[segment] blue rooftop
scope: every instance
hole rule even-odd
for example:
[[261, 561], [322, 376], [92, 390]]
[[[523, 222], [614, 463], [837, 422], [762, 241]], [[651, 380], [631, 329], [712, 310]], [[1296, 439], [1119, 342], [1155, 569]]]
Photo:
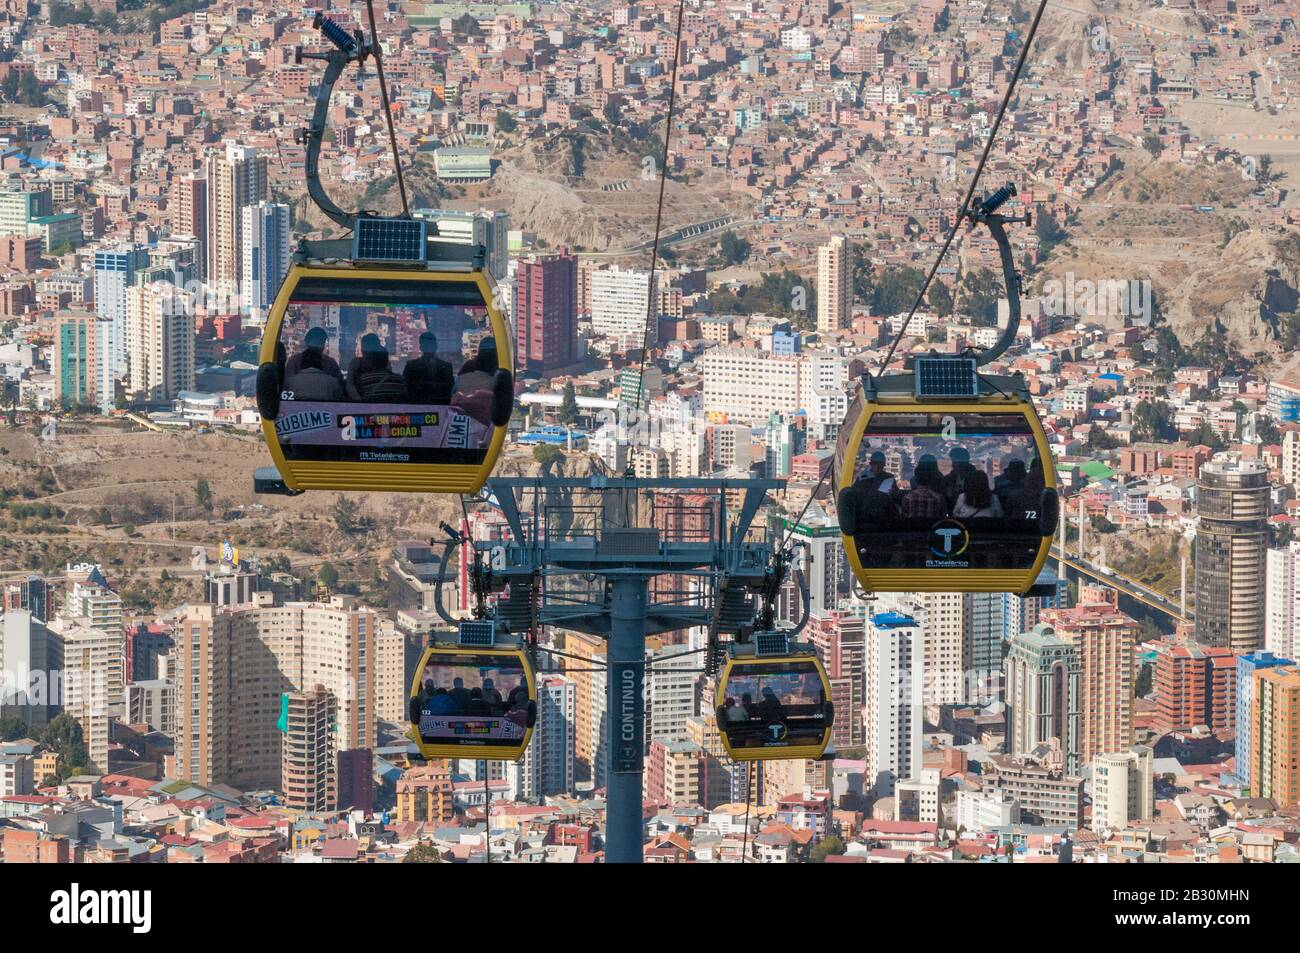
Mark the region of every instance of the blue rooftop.
[[872, 622], [875, 627], [880, 628], [891, 628], [916, 625], [915, 620], [908, 616], [895, 612], [884, 612], [872, 616]]

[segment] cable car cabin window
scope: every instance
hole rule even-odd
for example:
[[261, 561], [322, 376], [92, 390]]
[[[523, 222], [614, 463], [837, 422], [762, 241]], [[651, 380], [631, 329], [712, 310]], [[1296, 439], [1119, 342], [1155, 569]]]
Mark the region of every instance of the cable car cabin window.
[[747, 663], [733, 666], [725, 686], [726, 697], [718, 712], [719, 725], [726, 732], [732, 747], [807, 746], [821, 744], [826, 726], [824, 685], [814, 662], [804, 663]]
[[1029, 423], [1021, 415], [911, 413], [875, 412], [868, 422], [854, 466], [851, 499], [856, 530], [854, 544], [864, 569], [1029, 569], [1035, 564], [1042, 538], [1039, 521], [1045, 485], [1042, 464]]
[[434, 655], [421, 674], [417, 699], [419, 713], [418, 730], [421, 742], [430, 745], [448, 745], [518, 747], [524, 740], [528, 728], [529, 691], [524, 669], [517, 658], [467, 653], [463, 655]]
[[279, 332], [285, 362], [280, 406], [274, 426], [287, 460], [481, 465], [494, 431], [491, 416], [493, 377], [498, 368], [496, 344], [485, 304], [476, 284], [467, 282], [393, 281], [307, 276], [295, 287]]

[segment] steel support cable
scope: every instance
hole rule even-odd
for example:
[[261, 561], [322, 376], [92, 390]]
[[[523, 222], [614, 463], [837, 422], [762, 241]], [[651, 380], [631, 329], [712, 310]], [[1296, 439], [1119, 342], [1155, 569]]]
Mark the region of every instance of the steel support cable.
[[366, 0], [372, 47], [372, 54], [375, 60], [380, 89], [381, 101], [385, 115], [390, 144], [404, 217], [410, 218], [410, 210], [405, 187], [402, 166], [398, 151], [393, 118], [383, 64], [382, 51], [377, 33], [376, 20], [372, 0]]
[[655, 283], [662, 222], [667, 170], [673, 118], [675, 113], [675, 102], [683, 29], [685, 0], [679, 0], [673, 54], [668, 103], [661, 158], [658, 196], [647, 297], [647, 311], [638, 376], [637, 410], [639, 414], [645, 402], [644, 375], [651, 323], [657, 320], [658, 303]]
[[[973, 177], [940, 251], [927, 275], [914, 303], [879, 367], [878, 373], [883, 373], [892, 359], [913, 318], [923, 302], [938, 269], [947, 253], [970, 206], [992, 148], [1022, 72], [1048, 1], [1040, 0], [1039, 4], [1026, 35], [1015, 69], [993, 123]], [[1016, 293], [1015, 289], [1008, 289], [1008, 293]]]

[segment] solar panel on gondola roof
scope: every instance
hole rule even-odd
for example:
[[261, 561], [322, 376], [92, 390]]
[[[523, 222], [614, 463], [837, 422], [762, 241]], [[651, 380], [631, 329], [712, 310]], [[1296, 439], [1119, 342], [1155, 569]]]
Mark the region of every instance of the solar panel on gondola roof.
[[914, 363], [915, 383], [915, 393], [918, 398], [977, 398], [979, 394], [979, 380], [975, 358], [947, 357], [925, 357], [916, 359]]
[[427, 224], [424, 220], [387, 218], [360, 218], [356, 221], [353, 242], [353, 259], [368, 261], [421, 261], [425, 260]]

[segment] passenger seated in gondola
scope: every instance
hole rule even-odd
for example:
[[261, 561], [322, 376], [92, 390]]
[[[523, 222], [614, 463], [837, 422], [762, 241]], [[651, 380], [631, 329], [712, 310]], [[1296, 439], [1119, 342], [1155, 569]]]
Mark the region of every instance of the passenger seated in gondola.
[[917, 463], [912, 477], [912, 487], [902, 498], [900, 506], [902, 517], [909, 519], [941, 519], [948, 515], [947, 505], [942, 493], [942, 484], [943, 478], [933, 455], [924, 454]]
[[1022, 492], [1027, 473], [1024, 461], [1018, 458], [1013, 458], [1006, 461], [1002, 473], [994, 480], [993, 491], [1001, 504], [1004, 512], [1009, 515], [1015, 510], [1014, 501]]
[[470, 697], [467, 708], [466, 714], [478, 716], [487, 716], [491, 714], [490, 708], [488, 703], [484, 697], [483, 690], [476, 687], [470, 691]]
[[748, 714], [745, 709], [738, 705], [733, 697], [727, 697], [725, 701], [724, 710], [725, 718], [728, 723], [739, 723], [748, 720]]
[[430, 714], [451, 714], [453, 710], [453, 702], [451, 697], [445, 688], [435, 688], [426, 704], [426, 708]]
[[758, 706], [753, 702], [752, 695], [748, 693], [743, 693], [741, 700], [741, 707], [746, 713], [747, 718], [755, 718], [759, 717]]
[[884, 453], [878, 450], [872, 453], [866, 471], [853, 483], [858, 525], [863, 526], [884, 522], [897, 514], [895, 499], [900, 492], [896, 479], [886, 468], [886, 459]]
[[507, 704], [511, 710], [526, 709], [529, 701], [528, 691], [526, 685], [522, 682], [508, 693]]
[[782, 703], [771, 688], [764, 688], [761, 693], [762, 698], [758, 706], [758, 717], [766, 721], [777, 721], [785, 719], [785, 710]]
[[454, 373], [451, 363], [438, 357], [438, 341], [434, 332], [426, 331], [419, 336], [420, 356], [407, 361], [402, 374], [408, 400], [413, 403], [443, 405], [450, 403], [454, 382]]
[[942, 491], [950, 511], [955, 507], [957, 501], [964, 489], [967, 478], [976, 471], [974, 466], [970, 463], [970, 454], [968, 449], [959, 445], [952, 448], [949, 453], [950, 467], [949, 473], [944, 476]]
[[498, 358], [495, 340], [489, 337], [482, 340], [477, 355], [463, 364], [457, 377], [451, 403], [460, 408], [468, 415], [481, 423], [490, 424], [491, 419], [493, 379], [498, 367]]
[[297, 372], [286, 378], [285, 389], [293, 394], [293, 399], [297, 401], [342, 401], [347, 397], [340, 377], [335, 377], [324, 368], [323, 361], [329, 359], [316, 349], [308, 349], [295, 357], [298, 368]]
[[470, 692], [465, 688], [463, 679], [460, 676], [453, 679], [453, 687], [450, 693], [452, 704], [452, 712], [456, 714], [465, 714], [470, 700]]
[[1005, 513], [1017, 519], [1026, 519], [1029, 512], [1037, 514], [1042, 504], [1042, 498], [1045, 485], [1041, 460], [1037, 457], [1032, 457], [1025, 479], [1015, 496], [1009, 499], [1009, 505], [1004, 504]]
[[353, 359], [348, 369], [347, 382], [347, 394], [353, 401], [383, 403], [402, 402], [405, 398], [405, 386], [401, 377], [390, 369], [388, 352], [381, 343], [377, 334], [369, 333], [361, 337], [361, 355]]
[[982, 471], [972, 469], [965, 481], [965, 487], [952, 510], [954, 518], [962, 519], [985, 518], [999, 518], [1005, 515], [1000, 503], [990, 490], [987, 475]]
[[482, 692], [483, 696], [488, 703], [493, 706], [499, 706], [503, 704], [503, 698], [499, 691], [495, 688], [494, 680], [486, 677], [483, 681]]
[[320, 363], [315, 365], [343, 385], [343, 375], [338, 362], [324, 351], [328, 338], [327, 333], [323, 328], [315, 327], [308, 330], [305, 336], [303, 350], [289, 358], [284, 369], [284, 379], [289, 380], [301, 370], [308, 355], [319, 355]]

